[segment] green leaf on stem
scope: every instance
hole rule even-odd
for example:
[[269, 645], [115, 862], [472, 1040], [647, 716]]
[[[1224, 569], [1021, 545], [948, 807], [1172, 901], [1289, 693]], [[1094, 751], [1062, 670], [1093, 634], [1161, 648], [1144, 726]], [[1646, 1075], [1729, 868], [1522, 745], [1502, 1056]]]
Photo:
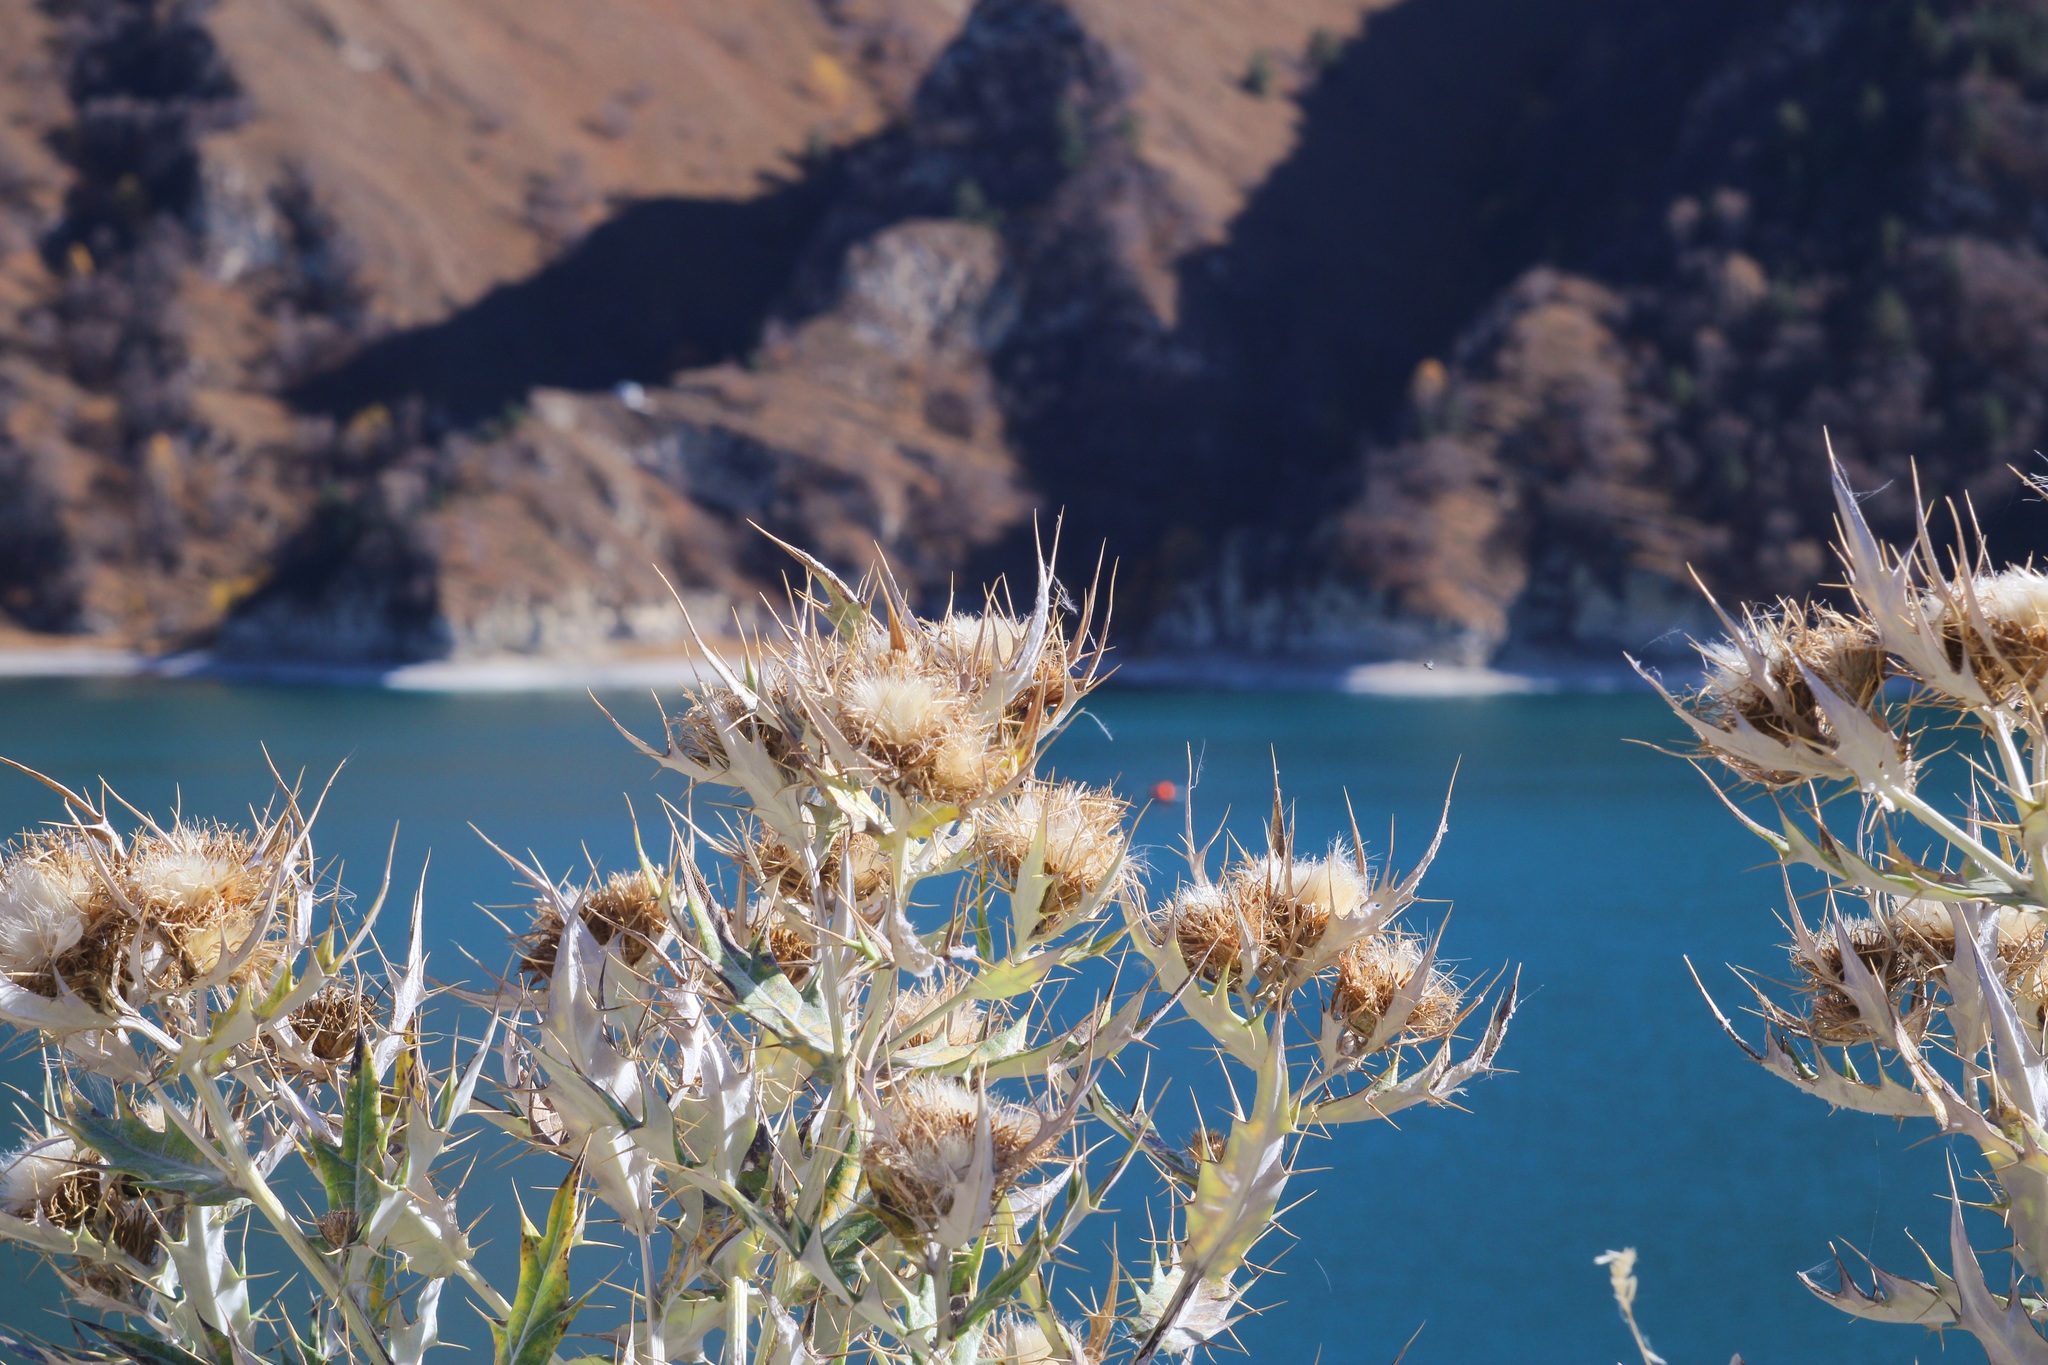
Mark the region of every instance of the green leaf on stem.
[[239, 1192], [211, 1165], [190, 1138], [173, 1125], [158, 1133], [133, 1114], [114, 1116], [88, 1112], [60, 1121], [75, 1140], [99, 1154], [107, 1167], [148, 1188], [181, 1194], [193, 1204], [222, 1204], [239, 1197]]
[[581, 1161], [571, 1170], [552, 1200], [545, 1231], [537, 1230], [521, 1213], [520, 1268], [517, 1292], [504, 1323], [491, 1325], [496, 1347], [495, 1365], [546, 1365], [589, 1295], [572, 1299], [567, 1265], [571, 1249], [582, 1242], [583, 1209], [580, 1198]]
[[353, 1075], [343, 1095], [343, 1111], [339, 1146], [317, 1141], [312, 1149], [332, 1210], [350, 1212], [360, 1229], [368, 1226], [380, 1202], [386, 1137], [381, 1088], [363, 1043], [359, 1039]]

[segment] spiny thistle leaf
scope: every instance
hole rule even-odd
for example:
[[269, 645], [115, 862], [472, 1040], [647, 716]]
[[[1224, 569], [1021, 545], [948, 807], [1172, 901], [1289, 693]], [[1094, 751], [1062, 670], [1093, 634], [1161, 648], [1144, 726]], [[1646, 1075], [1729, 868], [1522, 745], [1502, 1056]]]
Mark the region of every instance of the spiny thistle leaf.
[[495, 1365], [546, 1365], [588, 1296], [572, 1299], [568, 1268], [569, 1251], [581, 1242], [582, 1210], [580, 1200], [581, 1162], [573, 1166], [552, 1200], [545, 1231], [538, 1230], [522, 1215], [519, 1280], [516, 1295], [504, 1323], [491, 1325], [496, 1347]]
[[367, 1227], [380, 1201], [379, 1177], [383, 1174], [382, 1160], [386, 1145], [381, 1088], [366, 1050], [359, 1040], [353, 1074], [343, 1096], [344, 1104], [339, 1146], [316, 1142], [313, 1148], [331, 1210], [352, 1214], [357, 1227]]
[[1873, 1284], [1866, 1292], [1856, 1280], [1838, 1253], [1836, 1257], [1838, 1288], [1827, 1290], [1811, 1272], [1800, 1271], [1798, 1278], [1819, 1299], [1852, 1316], [1885, 1322], [1915, 1324], [1930, 1328], [1952, 1325], [1958, 1320], [1958, 1297], [1954, 1280], [1930, 1262], [1935, 1283], [1913, 1280], [1888, 1272], [1864, 1259]]
[[181, 1130], [170, 1124], [160, 1133], [134, 1115], [110, 1116], [91, 1111], [59, 1121], [76, 1140], [99, 1154], [109, 1169], [122, 1173], [145, 1187], [181, 1194], [193, 1204], [222, 1204], [237, 1198], [239, 1194]]
[[137, 1365], [209, 1365], [202, 1358], [174, 1344], [150, 1335], [97, 1324], [81, 1323], [108, 1344], [117, 1355]]
[[864, 1208], [855, 1208], [823, 1234], [825, 1253], [833, 1269], [845, 1280], [851, 1281], [857, 1272], [861, 1253], [888, 1235], [887, 1227], [870, 1211]]
[[956, 1330], [965, 1333], [985, 1319], [988, 1315], [1013, 1298], [1058, 1242], [1057, 1235], [1049, 1236], [1043, 1231], [1033, 1235], [1023, 1246], [1017, 1256], [1000, 1270], [960, 1314], [955, 1323]]
[[1283, 1051], [1274, 1045], [1260, 1071], [1257, 1094], [1250, 1114], [1233, 1124], [1220, 1160], [1202, 1164], [1195, 1194], [1187, 1209], [1185, 1260], [1190, 1269], [1204, 1280], [1228, 1277], [1269, 1228], [1289, 1173], [1284, 1158], [1285, 1141], [1293, 1126]]

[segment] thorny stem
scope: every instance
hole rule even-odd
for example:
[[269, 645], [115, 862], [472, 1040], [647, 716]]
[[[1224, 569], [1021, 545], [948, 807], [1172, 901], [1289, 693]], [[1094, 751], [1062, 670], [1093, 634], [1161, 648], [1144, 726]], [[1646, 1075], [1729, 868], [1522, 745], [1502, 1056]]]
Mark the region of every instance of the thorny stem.
[[748, 1284], [744, 1277], [735, 1277], [728, 1285], [727, 1365], [747, 1365], [747, 1331], [751, 1316], [747, 1302]]
[[646, 1309], [646, 1321], [644, 1347], [647, 1365], [664, 1365], [665, 1355], [661, 1306], [657, 1301], [659, 1290], [655, 1279], [650, 1234], [643, 1230], [638, 1235], [643, 1292]]
[[464, 1281], [501, 1320], [508, 1316], [512, 1305], [493, 1287], [485, 1280], [469, 1260], [458, 1260], [456, 1264], [458, 1273]]
[[1995, 738], [2015, 796], [2028, 803], [2033, 803], [2036, 783], [2030, 779], [2026, 762], [2013, 740], [2013, 728], [2004, 713], [1996, 711], [1980, 712], [1980, 720]]
[[224, 1101], [209, 1075], [189, 1072], [200, 1102], [223, 1139], [219, 1148], [200, 1134], [156, 1081], [150, 1086], [167, 1115], [232, 1179], [295, 1254], [326, 1296], [338, 1304], [348, 1329], [374, 1361], [389, 1365], [389, 1356], [360, 1304], [348, 1293], [252, 1162], [242, 1144], [227, 1139], [237, 1129]]
[[2013, 892], [2025, 894], [2035, 889], [2026, 877], [1978, 840], [1957, 826], [1944, 814], [1916, 794], [1906, 790], [1888, 786], [1883, 794], [1897, 802], [1900, 808], [1939, 834], [1984, 870], [1997, 876]]

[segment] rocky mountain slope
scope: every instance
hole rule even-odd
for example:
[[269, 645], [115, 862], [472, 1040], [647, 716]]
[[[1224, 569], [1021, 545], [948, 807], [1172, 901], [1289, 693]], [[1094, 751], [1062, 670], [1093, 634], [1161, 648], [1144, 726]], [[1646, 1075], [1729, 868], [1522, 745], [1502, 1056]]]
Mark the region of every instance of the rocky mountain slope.
[[1109, 545], [1126, 642], [1161, 651], [1462, 658], [1665, 644], [1693, 621], [1687, 564], [1733, 595], [1799, 590], [1826, 576], [1822, 425], [1893, 523], [1909, 511], [1905, 467], [2003, 517], [2012, 463], [2041, 443], [2047, 349], [2048, 0], [1149, 0], [605, 0], [602, 18], [536, 0], [0, 0], [0, 632], [329, 660], [663, 649], [681, 638], [670, 584], [705, 626], [752, 618], [785, 566], [751, 522], [858, 569], [879, 550], [925, 594], [1016, 567], [1054, 510], [1070, 554]]
[[[1323, 551], [1215, 576], [1192, 596], [1191, 630], [1230, 640], [1389, 642], [1464, 655], [1657, 647], [1698, 621], [1688, 564], [1727, 599], [1797, 594], [1834, 579], [1824, 431], [1890, 535], [1910, 530], [1916, 473], [1924, 493], [1967, 499], [2002, 554], [2022, 555], [2048, 542], [2010, 467], [2038, 468], [2048, 420], [2042, 385], [2048, 348], [2048, 7], [2031, 1], [1802, 3], [1728, 6], [1693, 41], [1703, 77], [1679, 83], [1684, 102], [1599, 216], [1579, 216], [1541, 189], [1521, 205], [1552, 239], [1454, 335], [1414, 362], [1398, 405], [1358, 443], [1349, 503], [1310, 532]], [[1601, 134], [1582, 134], [1576, 147], [1545, 138], [1532, 172], [1561, 190], [1591, 171]], [[1683, 50], [1625, 39], [1651, 79], [1676, 74]], [[1564, 88], [1559, 110], [1612, 108], [1610, 78]]]

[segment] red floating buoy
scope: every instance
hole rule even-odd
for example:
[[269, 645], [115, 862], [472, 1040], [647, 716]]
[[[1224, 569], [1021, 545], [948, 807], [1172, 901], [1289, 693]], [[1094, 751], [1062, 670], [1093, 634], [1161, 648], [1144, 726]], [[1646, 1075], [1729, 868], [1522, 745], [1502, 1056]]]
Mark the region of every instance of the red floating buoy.
[[1174, 803], [1179, 799], [1179, 793], [1176, 784], [1169, 780], [1161, 780], [1152, 787], [1151, 794], [1154, 800], [1163, 803]]

